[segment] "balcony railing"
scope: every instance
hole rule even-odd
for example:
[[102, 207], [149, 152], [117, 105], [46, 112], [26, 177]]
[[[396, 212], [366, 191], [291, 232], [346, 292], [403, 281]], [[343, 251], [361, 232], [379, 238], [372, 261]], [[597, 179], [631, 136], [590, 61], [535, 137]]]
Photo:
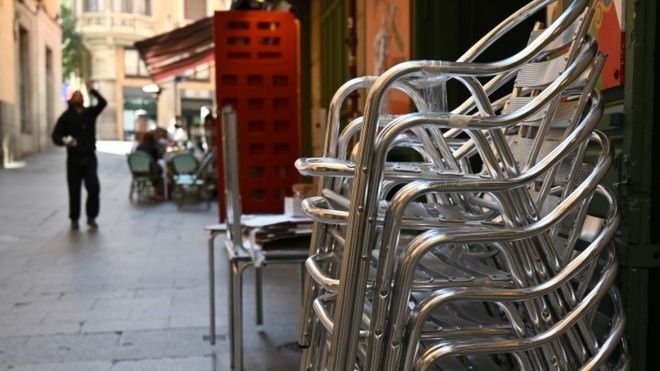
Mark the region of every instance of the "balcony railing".
[[87, 38], [97, 36], [101, 37], [114, 36], [119, 36], [123, 38], [128, 38], [136, 41], [154, 35], [153, 25], [153, 21], [151, 17], [136, 14], [122, 13], [103, 12], [101, 13], [83, 13], [78, 16], [78, 30]]

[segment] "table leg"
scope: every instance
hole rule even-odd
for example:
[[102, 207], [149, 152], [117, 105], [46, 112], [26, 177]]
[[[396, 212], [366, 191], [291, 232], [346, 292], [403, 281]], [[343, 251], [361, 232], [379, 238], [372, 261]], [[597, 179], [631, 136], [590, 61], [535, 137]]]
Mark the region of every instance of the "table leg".
[[256, 325], [263, 325], [263, 285], [262, 287], [263, 281], [263, 276], [262, 267], [255, 267], [255, 281], [256, 303]]
[[209, 280], [209, 299], [210, 319], [210, 323], [209, 340], [211, 345], [215, 345], [216, 338], [215, 307], [215, 272], [214, 245], [214, 240], [216, 236], [215, 232], [209, 230], [208, 239], [208, 258]]
[[237, 371], [242, 371], [243, 369], [242, 365], [243, 361], [243, 329], [242, 306], [242, 270], [238, 261], [233, 261], [231, 269], [233, 276], [233, 296], [231, 305], [233, 313], [232, 324], [234, 330], [233, 334], [234, 370]]
[[229, 269], [228, 270], [229, 275], [228, 292], [228, 311], [229, 333], [230, 355], [230, 368], [234, 370], [235, 362], [235, 357], [234, 349], [235, 345], [234, 340], [234, 335], [236, 331], [234, 324], [234, 304], [233, 306], [235, 282], [234, 267], [235, 262], [228, 256]]

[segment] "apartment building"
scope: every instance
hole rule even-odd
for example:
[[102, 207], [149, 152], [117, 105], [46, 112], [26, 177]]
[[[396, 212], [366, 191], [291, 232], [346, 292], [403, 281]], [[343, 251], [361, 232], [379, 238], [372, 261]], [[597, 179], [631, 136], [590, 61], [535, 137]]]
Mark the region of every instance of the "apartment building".
[[97, 132], [100, 139], [131, 139], [135, 130], [136, 117], [146, 115], [153, 126], [169, 126], [178, 114], [187, 122], [195, 124], [200, 122], [202, 110], [212, 108], [214, 103], [214, 73], [212, 64], [197, 67], [174, 78], [156, 82], [161, 90], [159, 95], [144, 92], [142, 88], [153, 82], [133, 45], [137, 41], [187, 25], [195, 21], [212, 15], [215, 10], [227, 10], [230, 6], [231, 0], [176, 0], [168, 1], [146, 0], [73, 0], [74, 10], [77, 17], [77, 28], [90, 55], [84, 64], [84, 77], [96, 81], [99, 90], [108, 100], [108, 107], [99, 118]]
[[3, 53], [0, 71], [0, 166], [6, 167], [25, 156], [38, 151], [50, 145], [50, 133], [59, 114], [63, 107], [63, 100], [60, 93], [61, 79], [61, 31], [59, 23], [60, 0], [0, 0], [0, 49]]

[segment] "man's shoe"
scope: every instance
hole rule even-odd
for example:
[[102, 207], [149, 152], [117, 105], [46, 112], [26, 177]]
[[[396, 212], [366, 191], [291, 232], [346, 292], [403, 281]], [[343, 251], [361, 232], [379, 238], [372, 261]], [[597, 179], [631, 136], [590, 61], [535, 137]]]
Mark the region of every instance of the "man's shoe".
[[87, 222], [88, 227], [91, 229], [98, 229], [98, 225], [95, 221], [94, 219], [89, 219]]
[[78, 221], [71, 221], [71, 230], [75, 231], [78, 230], [79, 230], [79, 225]]

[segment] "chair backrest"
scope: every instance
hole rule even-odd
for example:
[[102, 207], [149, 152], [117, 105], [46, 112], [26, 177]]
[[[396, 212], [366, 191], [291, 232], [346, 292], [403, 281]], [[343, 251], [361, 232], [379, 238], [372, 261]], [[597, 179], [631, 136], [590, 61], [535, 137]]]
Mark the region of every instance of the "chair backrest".
[[203, 158], [201, 162], [195, 175], [196, 178], [201, 179], [205, 178], [208, 172], [209, 168], [209, 167], [213, 161], [214, 157], [215, 157], [213, 152], [208, 152]]
[[190, 153], [185, 152], [175, 155], [171, 160], [171, 161], [175, 174], [193, 174], [197, 171], [198, 167], [198, 162], [196, 158]]
[[153, 164], [153, 159], [150, 155], [143, 151], [138, 150], [132, 153], [127, 154], [127, 159], [128, 165], [130, 170], [133, 175], [140, 175], [145, 174], [150, 172]]

